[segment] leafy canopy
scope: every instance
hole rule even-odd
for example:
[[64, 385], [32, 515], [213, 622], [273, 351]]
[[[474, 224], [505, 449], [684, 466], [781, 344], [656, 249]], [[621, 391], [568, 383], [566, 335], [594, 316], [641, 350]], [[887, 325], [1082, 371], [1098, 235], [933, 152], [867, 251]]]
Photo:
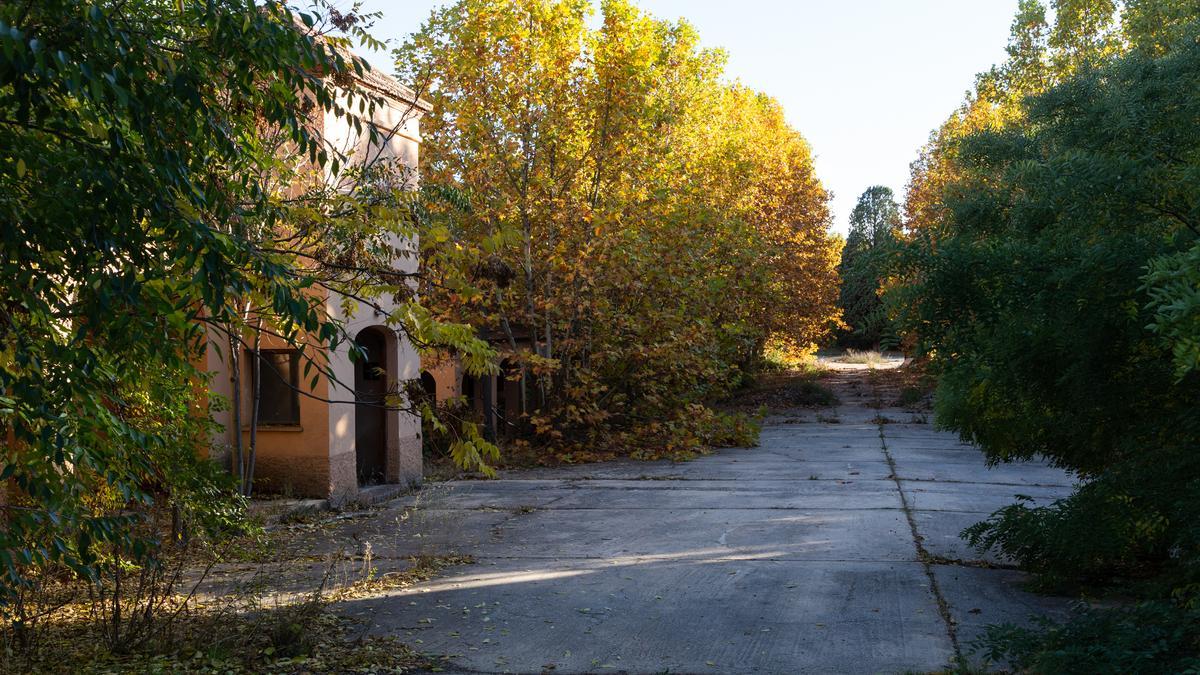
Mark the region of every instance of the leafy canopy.
[[[1200, 535], [1194, 516], [1200, 506], [1200, 375], [1196, 361], [1200, 308], [1200, 100], [1200, 8], [1193, 2], [1146, 0], [1122, 4], [1096, 0], [1062, 0], [1054, 4], [1056, 23], [1047, 26], [1044, 6], [1023, 1], [1015, 24], [1008, 62], [981, 76], [967, 103], [938, 130], [914, 167], [906, 205], [905, 248], [890, 301], [941, 377], [935, 404], [938, 422], [978, 444], [993, 462], [1042, 456], [1086, 479], [1070, 497], [1050, 506], [1010, 505], [964, 533], [978, 548], [996, 547], [1036, 573], [1043, 583], [1059, 587], [1141, 577], [1136, 593], [1155, 602], [1129, 611], [1092, 610], [1060, 630], [993, 632], [993, 647], [1028, 666], [1053, 670], [1066, 654], [1076, 669], [1101, 671], [1112, 663], [1195, 664], [1200, 646], [1172, 626], [1192, 624], [1200, 593]], [[1156, 626], [1134, 626], [1129, 617], [1148, 617]]]
[[395, 55], [404, 80], [429, 83], [434, 115], [424, 123], [423, 170], [427, 184], [451, 186], [470, 196], [469, 209], [456, 209], [431, 238], [454, 245], [425, 249], [431, 303], [444, 318], [472, 323], [494, 333], [521, 383], [523, 417], [514, 432], [564, 453], [611, 451], [670, 454], [691, 452], [717, 439], [724, 424], [702, 404], [734, 386], [754, 365], [767, 339], [776, 336], [803, 350], [827, 333], [835, 316], [837, 244], [828, 234], [827, 194], [816, 178], [809, 146], [785, 121], [777, 101], [722, 79], [724, 54], [700, 48], [698, 35], [690, 25], [654, 19], [623, 0], [601, 2], [601, 27], [589, 28], [590, 3], [582, 0], [462, 0], [438, 11]]
[[162, 543], [149, 518], [171, 506], [200, 533], [234, 527], [240, 503], [223, 471], [204, 457], [215, 399], [203, 396], [208, 375], [200, 366], [209, 334], [228, 335], [235, 354], [253, 331], [266, 332], [306, 351], [314, 378], [323, 370], [319, 347], [334, 347], [346, 338], [340, 320], [327, 313], [326, 297], [375, 305], [381, 297], [396, 297], [399, 309], [386, 319], [413, 342], [449, 345], [467, 353], [469, 364], [487, 363], [487, 344], [433, 321], [414, 299], [410, 279], [395, 272], [396, 242], [416, 235], [415, 207], [396, 166], [354, 167], [320, 138], [310, 120], [325, 113], [350, 120], [360, 132], [378, 99], [353, 87], [365, 65], [346, 56], [350, 39], [328, 33], [337, 19], [347, 35], [370, 41], [362, 28], [341, 13], [297, 13], [278, 3], [247, 0], [148, 2], [50, 1], [0, 4], [0, 276], [0, 476], [5, 489], [0, 559], [5, 601], [47, 567], [62, 566], [95, 581], [117, 564], [150, 562]]
[[850, 229], [842, 252], [839, 273], [841, 281], [839, 301], [843, 321], [848, 327], [838, 341], [849, 345], [861, 347], [892, 346], [895, 341], [895, 331], [881, 297], [885, 285], [888, 260], [893, 251], [900, 225], [900, 210], [889, 187], [874, 186], [867, 189], [860, 197], [850, 216]]

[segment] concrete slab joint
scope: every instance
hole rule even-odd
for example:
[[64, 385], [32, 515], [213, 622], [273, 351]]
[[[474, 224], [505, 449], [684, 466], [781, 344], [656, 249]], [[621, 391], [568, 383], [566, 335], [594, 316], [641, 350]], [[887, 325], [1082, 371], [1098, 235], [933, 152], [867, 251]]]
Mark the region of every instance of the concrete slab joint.
[[[370, 615], [374, 632], [396, 635], [435, 656], [452, 655], [445, 667], [470, 672], [599, 672], [866, 673], [940, 670], [960, 658], [979, 663], [968, 647], [986, 623], [1026, 621], [1031, 613], [1053, 614], [1066, 608], [1066, 601], [1032, 596], [1020, 589], [1021, 573], [1011, 569], [942, 564], [969, 557], [956, 533], [1034, 482], [1039, 500], [1069, 493], [1071, 478], [1038, 463], [988, 472], [979, 452], [922, 423], [881, 423], [876, 417], [900, 417], [870, 386], [867, 372], [837, 373], [827, 379], [844, 401], [834, 410], [788, 412], [789, 421], [767, 423], [758, 448], [725, 450], [684, 464], [625, 462], [508, 472], [495, 481], [439, 483], [392, 502], [376, 520], [376, 554], [397, 557], [419, 553], [473, 555], [477, 563], [448, 569], [441, 577], [379, 597], [357, 600], [345, 611]], [[392, 526], [399, 509], [411, 515], [404, 529]]]

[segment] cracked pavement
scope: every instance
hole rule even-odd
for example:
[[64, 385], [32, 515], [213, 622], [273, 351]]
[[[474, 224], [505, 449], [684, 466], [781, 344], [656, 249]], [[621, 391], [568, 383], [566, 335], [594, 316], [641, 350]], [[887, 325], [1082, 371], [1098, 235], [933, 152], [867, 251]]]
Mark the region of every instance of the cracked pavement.
[[366, 619], [371, 632], [397, 635], [421, 651], [443, 658], [448, 672], [890, 673], [940, 670], [960, 653], [973, 661], [971, 643], [987, 624], [1063, 613], [1068, 601], [1023, 592], [1023, 575], [992, 555], [979, 560], [957, 533], [1023, 494], [1042, 504], [1070, 493], [1073, 478], [1039, 462], [987, 468], [980, 452], [924, 422], [922, 414], [896, 406], [868, 372], [843, 366], [824, 380], [842, 399], [835, 409], [796, 410], [769, 418], [757, 448], [729, 449], [685, 463], [625, 462], [506, 472], [497, 480], [433, 484], [355, 526], [381, 562], [416, 553], [473, 555], [477, 564], [448, 568], [439, 578], [378, 596], [346, 602], [341, 611]]

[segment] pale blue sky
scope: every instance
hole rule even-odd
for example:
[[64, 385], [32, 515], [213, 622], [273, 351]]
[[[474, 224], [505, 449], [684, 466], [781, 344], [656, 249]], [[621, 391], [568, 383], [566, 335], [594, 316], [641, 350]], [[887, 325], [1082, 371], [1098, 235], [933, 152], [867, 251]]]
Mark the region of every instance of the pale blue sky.
[[[820, 180], [835, 194], [833, 205], [835, 229], [843, 233], [857, 196], [871, 184], [889, 185], [901, 200], [910, 164], [931, 131], [960, 104], [976, 73], [1003, 60], [1005, 43], [1018, 0], [635, 0], [640, 7], [661, 18], [685, 18], [697, 28], [705, 46], [722, 47], [729, 53], [728, 75], [779, 99], [790, 121], [813, 145]], [[365, 10], [385, 13], [373, 32], [377, 38], [399, 41], [418, 28], [433, 7], [446, 4], [446, 0], [365, 0]], [[384, 55], [365, 55], [377, 66], [391, 71], [391, 61]]]

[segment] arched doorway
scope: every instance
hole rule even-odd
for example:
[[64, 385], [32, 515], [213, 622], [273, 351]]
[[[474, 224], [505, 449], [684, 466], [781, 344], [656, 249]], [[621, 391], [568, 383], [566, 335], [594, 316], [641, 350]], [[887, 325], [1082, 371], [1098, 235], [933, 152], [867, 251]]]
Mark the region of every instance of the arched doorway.
[[427, 371], [423, 371], [420, 376], [420, 382], [422, 390], [432, 405], [437, 403], [437, 386], [435, 378]]
[[385, 481], [387, 417], [387, 410], [385, 406], [388, 387], [389, 360], [386, 348], [387, 339], [379, 328], [367, 328], [360, 332], [355, 341], [366, 357], [355, 360], [355, 429], [357, 478], [360, 485], [378, 484]]

